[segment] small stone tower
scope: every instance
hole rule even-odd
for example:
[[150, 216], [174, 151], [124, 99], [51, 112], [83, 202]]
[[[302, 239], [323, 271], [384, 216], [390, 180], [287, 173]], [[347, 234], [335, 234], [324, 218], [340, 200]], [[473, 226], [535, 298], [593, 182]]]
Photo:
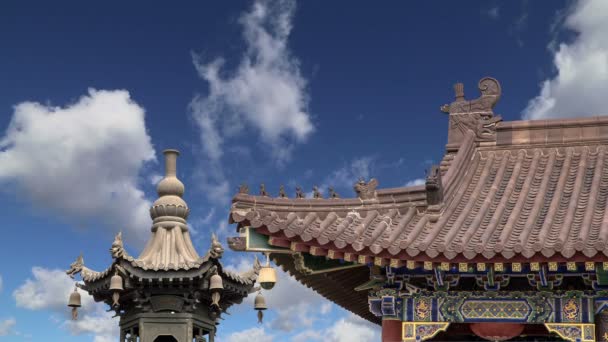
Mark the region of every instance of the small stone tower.
[[[110, 250], [114, 262], [104, 271], [98, 272], [85, 267], [82, 255], [73, 263], [67, 272], [73, 279], [79, 272], [85, 284], [78, 283], [77, 287], [91, 294], [96, 302], [105, 302], [120, 318], [120, 342], [154, 342], [175, 341], [179, 342], [206, 341], [213, 342], [221, 314], [231, 305], [240, 303], [253, 289], [260, 267], [257, 258], [251, 270], [243, 274], [235, 274], [225, 270], [220, 262], [224, 249], [213, 234], [210, 250], [201, 258], [192, 244], [187, 224], [189, 209], [183, 198], [184, 186], [176, 175], [176, 162], [179, 152], [175, 150], [165, 150], [166, 174], [157, 186], [158, 198], [149, 210], [153, 220], [150, 239], [138, 258], [131, 257], [124, 248], [120, 232], [115, 238]], [[76, 318], [79, 300], [69, 299]]]

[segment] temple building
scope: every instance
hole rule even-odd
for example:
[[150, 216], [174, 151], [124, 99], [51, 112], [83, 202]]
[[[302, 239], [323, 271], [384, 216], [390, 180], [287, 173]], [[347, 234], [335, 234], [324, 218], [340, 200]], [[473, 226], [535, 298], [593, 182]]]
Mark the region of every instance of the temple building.
[[249, 194], [246, 185], [234, 196], [229, 221], [237, 224], [238, 235], [228, 241], [233, 250], [270, 253], [272, 260], [300, 282], [342, 307], [382, 327], [382, 341], [461, 341], [465, 340], [608, 341], [608, 224], [608, 117], [506, 122], [492, 112], [501, 95], [501, 87], [494, 78], [484, 78], [479, 82], [480, 98], [466, 101], [462, 84], [455, 84], [455, 101], [441, 107], [449, 119], [446, 150], [441, 162], [429, 171], [424, 185], [382, 189], [377, 180], [361, 180], [354, 185], [356, 198], [340, 198], [332, 189], [325, 199], [317, 188], [312, 198], [307, 198], [299, 188], [294, 198], [288, 198], [283, 189], [275, 198], [264, 190], [258, 195]]
[[213, 235], [211, 247], [203, 257], [199, 256], [192, 243], [187, 223], [189, 209], [183, 198], [184, 186], [176, 175], [176, 160], [179, 153], [175, 150], [165, 150], [166, 174], [156, 187], [159, 197], [152, 205], [150, 212], [153, 223], [149, 240], [144, 250], [137, 258], [130, 256], [124, 248], [121, 233], [117, 235], [110, 249], [113, 260], [110, 266], [100, 273], [85, 267], [82, 255], [73, 263], [67, 273], [73, 278], [79, 273], [84, 283], [78, 283], [69, 300], [69, 306], [73, 308], [73, 318], [77, 319], [78, 309], [81, 305], [78, 287], [92, 295], [95, 301], [106, 303], [120, 318], [120, 342], [213, 342], [222, 316], [231, 305], [239, 303], [252, 291], [261, 267], [257, 258], [251, 270], [243, 274], [236, 274], [224, 269], [220, 261], [224, 251], [220, 242]]

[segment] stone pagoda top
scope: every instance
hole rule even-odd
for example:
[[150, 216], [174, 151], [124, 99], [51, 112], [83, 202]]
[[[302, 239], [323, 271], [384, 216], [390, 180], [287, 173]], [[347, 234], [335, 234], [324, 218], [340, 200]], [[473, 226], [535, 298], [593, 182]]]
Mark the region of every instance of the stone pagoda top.
[[165, 176], [157, 186], [158, 198], [151, 207], [150, 214], [153, 220], [150, 237], [142, 253], [137, 257], [130, 256], [124, 247], [121, 233], [116, 236], [110, 250], [113, 260], [109, 267], [103, 271], [95, 271], [86, 267], [82, 255], [72, 263], [66, 273], [73, 278], [80, 273], [84, 284], [78, 282], [77, 286], [92, 295], [95, 301], [104, 302], [121, 317], [121, 330], [133, 336], [140, 336], [143, 332], [131, 327], [136, 321], [152, 315], [170, 320], [171, 316], [164, 317], [162, 312], [179, 313], [184, 320], [193, 320], [200, 326], [201, 336], [203, 332], [215, 331], [216, 321], [229, 306], [240, 303], [252, 291], [261, 267], [257, 257], [251, 270], [238, 274], [225, 270], [220, 260], [225, 250], [213, 233], [210, 249], [201, 257], [193, 246], [187, 223], [189, 208], [183, 199], [184, 185], [177, 177], [176, 162], [179, 152], [175, 150], [164, 150], [166, 168]]

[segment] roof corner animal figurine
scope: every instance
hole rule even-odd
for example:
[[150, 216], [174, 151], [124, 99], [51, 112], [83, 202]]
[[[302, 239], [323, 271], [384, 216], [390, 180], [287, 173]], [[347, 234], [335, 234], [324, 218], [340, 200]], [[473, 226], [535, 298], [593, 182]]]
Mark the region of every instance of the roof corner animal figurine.
[[367, 183], [363, 178], [360, 178], [358, 182], [354, 185], [354, 189], [358, 195], [359, 199], [365, 200], [374, 199], [376, 196], [376, 189], [378, 185], [378, 181], [373, 178]]
[[425, 184], [427, 200], [428, 205], [435, 205], [440, 204], [443, 200], [443, 189], [440, 166], [436, 165], [433, 165], [427, 176]]
[[305, 198], [305, 195], [301, 187], [299, 186], [297, 186], [296, 189], [296, 198], [301, 199]]

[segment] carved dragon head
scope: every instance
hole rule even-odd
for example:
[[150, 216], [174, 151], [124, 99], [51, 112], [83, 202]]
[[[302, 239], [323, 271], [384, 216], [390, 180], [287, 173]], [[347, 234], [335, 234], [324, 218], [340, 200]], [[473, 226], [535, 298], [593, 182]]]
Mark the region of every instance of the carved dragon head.
[[74, 279], [75, 275], [81, 272], [84, 266], [83, 256], [81, 253], [80, 255], [75, 261], [70, 264], [70, 269], [67, 270], [66, 273], [68, 275], [73, 279]]
[[120, 231], [115, 237], [110, 249], [110, 252], [113, 258], [121, 258], [125, 255], [124, 247], [122, 239], [122, 234]]
[[217, 238], [217, 237], [214, 232], [213, 234], [212, 232], [212, 238], [211, 247], [209, 251], [209, 254], [211, 258], [218, 259], [222, 257], [224, 250], [222, 245]]

